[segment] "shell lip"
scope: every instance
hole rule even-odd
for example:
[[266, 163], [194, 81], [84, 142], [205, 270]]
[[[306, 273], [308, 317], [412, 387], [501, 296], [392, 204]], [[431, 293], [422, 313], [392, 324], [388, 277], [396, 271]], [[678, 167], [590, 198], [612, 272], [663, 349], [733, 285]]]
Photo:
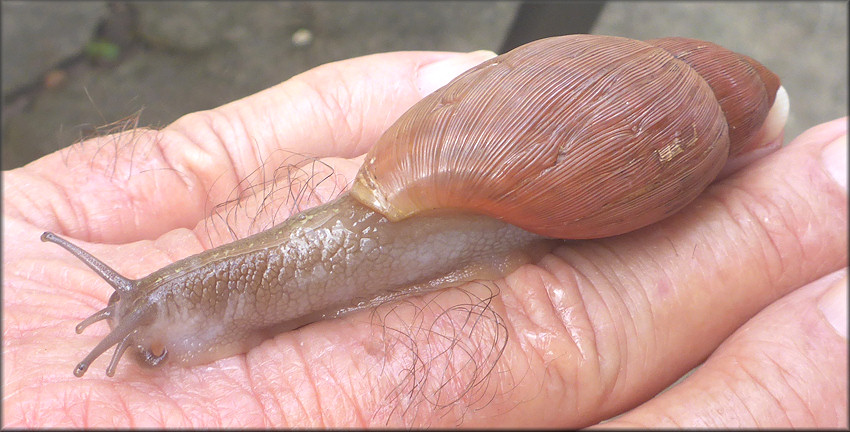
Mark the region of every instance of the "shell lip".
[[410, 216], [410, 212], [401, 211], [398, 207], [392, 205], [376, 186], [374, 181], [370, 181], [361, 173], [355, 181], [349, 193], [354, 198], [362, 204], [368, 207], [392, 221], [398, 221]]

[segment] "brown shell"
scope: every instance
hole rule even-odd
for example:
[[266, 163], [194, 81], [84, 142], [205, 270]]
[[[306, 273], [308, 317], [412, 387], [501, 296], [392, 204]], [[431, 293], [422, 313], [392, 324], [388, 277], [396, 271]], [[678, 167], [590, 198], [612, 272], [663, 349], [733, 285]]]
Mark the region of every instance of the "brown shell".
[[454, 208], [488, 214], [542, 235], [561, 238], [594, 238], [618, 234], [648, 225], [680, 209], [698, 195], [717, 175], [731, 150], [734, 154], [745, 149], [768, 113], [780, 81], [775, 75], [753, 60], [707, 42], [676, 37], [645, 42], [610, 36], [570, 35], [535, 41], [478, 65], [416, 104], [388, 129], [367, 156], [352, 189], [352, 196], [395, 221], [429, 209]]

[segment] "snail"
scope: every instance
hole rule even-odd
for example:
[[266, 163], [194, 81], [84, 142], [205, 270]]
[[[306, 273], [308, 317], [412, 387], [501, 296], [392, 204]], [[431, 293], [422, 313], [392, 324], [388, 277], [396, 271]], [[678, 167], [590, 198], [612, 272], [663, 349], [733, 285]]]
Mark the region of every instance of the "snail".
[[143, 365], [157, 366], [167, 358], [184, 365], [202, 364], [246, 351], [274, 334], [399, 297], [482, 279], [493, 280], [549, 251], [560, 239], [587, 239], [617, 235], [649, 225], [680, 210], [714, 180], [729, 156], [749, 151], [776, 97], [780, 79], [756, 61], [708, 42], [682, 38], [641, 41], [609, 36], [570, 35], [537, 40], [477, 65], [414, 105], [383, 134], [368, 154], [349, 191], [330, 202], [293, 216], [268, 230], [174, 262], [138, 280], [127, 279], [91, 255], [53, 233], [45, 232], [40, 239], [63, 246], [115, 288], [105, 307], [77, 325], [77, 334], [96, 321], [107, 320], [112, 330], [76, 367], [73, 374], [81, 377], [97, 357], [116, 345], [106, 373], [112, 377], [125, 350], [134, 346]]

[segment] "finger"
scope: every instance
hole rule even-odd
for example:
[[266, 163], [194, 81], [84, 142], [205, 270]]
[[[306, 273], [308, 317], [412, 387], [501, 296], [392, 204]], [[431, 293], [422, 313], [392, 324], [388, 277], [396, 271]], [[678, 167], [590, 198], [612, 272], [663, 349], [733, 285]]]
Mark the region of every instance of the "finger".
[[790, 109], [790, 102], [787, 92], [784, 87], [780, 86], [775, 97], [774, 104], [769, 111], [767, 116], [752, 142], [755, 143], [744, 153], [740, 153], [728, 159], [715, 181], [722, 180], [747, 165], [775, 151], [781, 147], [783, 142], [783, 133]]
[[[847, 265], [847, 205], [846, 188], [836, 180], [846, 177], [846, 168], [830, 166], [831, 161], [847, 159], [831, 152], [846, 152], [846, 118], [809, 130], [789, 145], [716, 184], [684, 210], [659, 224], [622, 236], [594, 241], [570, 242], [534, 266], [524, 266], [509, 276], [494, 303], [511, 335], [502, 355], [496, 388], [486, 406], [470, 408], [463, 417], [464, 425], [526, 425], [533, 418], [535, 426], [584, 427], [609, 418], [649, 399], [706, 358], [730, 334], [767, 305], [799, 286]], [[440, 389], [469, 390], [474, 373], [458, 374]], [[452, 424], [438, 407], [427, 406], [424, 416], [440, 424]], [[403, 386], [401, 375], [382, 377], [378, 387], [391, 389]], [[367, 406], [380, 406], [387, 394], [363, 395]], [[416, 351], [417, 364], [428, 364], [438, 353]], [[317, 327], [305, 327], [298, 337], [319, 337]], [[396, 365], [391, 359], [385, 369], [403, 368], [404, 355]], [[345, 338], [369, 342], [374, 335], [349, 336]], [[420, 318], [412, 313], [399, 319], [410, 323]], [[428, 331], [452, 333], [451, 328], [433, 327]], [[326, 392], [327, 400], [340, 395]], [[437, 367], [434, 376], [448, 368]], [[437, 383], [446, 378], [430, 376]], [[448, 370], [463, 370], [461, 364]]]
[[254, 173], [259, 182], [272, 177], [275, 169], [288, 162], [298, 164], [312, 157], [335, 156], [350, 157], [363, 152], [405, 110], [422, 97], [460, 73], [494, 54], [487, 52], [464, 54], [424, 52], [400, 52], [368, 56], [324, 65], [257, 94], [212, 110], [187, 115], [160, 131], [137, 129], [94, 139], [41, 159], [22, 168], [4, 174], [5, 214], [28, 221], [35, 226], [87, 240], [117, 243], [156, 236], [176, 227], [193, 227], [217, 204], [231, 195], [243, 179]]
[[[517, 342], [554, 358], [539, 384], [551, 382], [546, 376], [558, 377], [563, 386], [550, 386], [540, 397], [539, 415], [558, 400], [567, 426], [581, 426], [607, 418], [642, 403], [707, 357], [729, 334], [764, 307], [791, 290], [847, 265], [847, 194], [840, 179], [846, 178], [846, 165], [835, 167], [833, 161], [846, 161], [846, 119], [840, 119], [809, 131], [787, 146], [713, 186], [681, 212], [660, 223], [623, 236], [588, 242], [578, 242], [562, 247], [541, 262], [542, 272], [527, 266], [524, 281], [538, 281], [501, 294], [511, 316], [521, 316], [551, 303], [549, 314], [542, 313], [531, 323], [515, 324], [519, 336], [542, 327], [562, 330], [557, 338], [547, 338], [545, 345], [523, 340]], [[524, 354], [517, 351], [515, 362], [520, 363]]]
[[848, 428], [847, 273], [845, 269], [829, 275], [784, 297], [758, 314], [718, 348], [707, 361], [685, 380], [639, 407], [610, 422], [603, 423], [604, 428], [623, 427], [638, 429], [650, 427], [767, 428]]

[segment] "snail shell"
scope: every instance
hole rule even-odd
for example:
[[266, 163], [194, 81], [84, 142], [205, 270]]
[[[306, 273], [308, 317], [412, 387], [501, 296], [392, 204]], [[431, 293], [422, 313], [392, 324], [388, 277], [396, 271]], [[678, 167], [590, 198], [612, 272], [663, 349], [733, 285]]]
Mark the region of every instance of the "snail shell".
[[451, 208], [484, 213], [544, 236], [577, 239], [615, 235], [648, 225], [680, 209], [698, 195], [716, 176], [730, 153], [744, 152], [772, 105], [780, 82], [776, 76], [754, 60], [707, 42], [682, 38], [666, 38], [644, 42], [611, 36], [573, 35], [537, 40], [476, 66], [429, 96], [405, 113], [373, 146], [351, 189], [353, 197], [394, 221], [432, 209]]

